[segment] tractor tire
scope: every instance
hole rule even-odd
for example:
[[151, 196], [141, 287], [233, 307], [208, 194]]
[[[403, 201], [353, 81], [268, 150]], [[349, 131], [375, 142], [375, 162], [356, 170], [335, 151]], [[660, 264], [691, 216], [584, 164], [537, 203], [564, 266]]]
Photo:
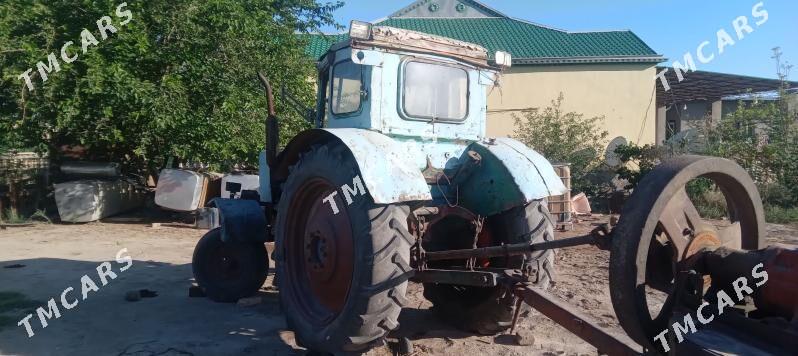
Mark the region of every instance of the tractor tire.
[[[414, 241], [407, 229], [408, 206], [375, 204], [360, 179], [357, 163], [344, 145], [335, 143], [314, 146], [302, 155], [292, 168], [284, 185], [277, 212], [275, 256], [281, 305], [286, 317], [288, 327], [296, 332], [297, 343], [310, 350], [335, 354], [364, 351], [390, 331], [398, 328], [398, 317], [404, 304], [407, 282], [412, 272], [410, 265], [410, 248]], [[353, 185], [356, 193], [348, 192], [341, 187]]]
[[193, 253], [192, 264], [194, 278], [207, 297], [217, 302], [232, 303], [256, 293], [265, 282], [269, 267], [268, 253], [264, 244], [255, 242], [250, 243], [226, 242], [221, 241], [221, 230], [217, 227], [205, 234], [198, 242]]
[[[484, 335], [494, 335], [511, 327], [517, 297], [500, 287], [486, 288], [424, 283], [424, 295], [433, 305], [432, 309], [444, 320], [463, 330]], [[524, 206], [519, 206], [488, 218], [486, 224], [494, 238], [492, 245], [542, 242], [554, 239], [554, 225], [545, 200], [536, 200]], [[523, 256], [515, 256], [508, 258], [496, 258], [490, 260], [490, 267], [521, 269], [537, 271], [536, 285], [541, 288], [548, 289], [554, 277], [555, 270], [554, 261], [555, 254], [552, 249]], [[521, 303], [522, 313], [529, 310], [529, 306]], [[535, 281], [535, 273], [531, 279]]]

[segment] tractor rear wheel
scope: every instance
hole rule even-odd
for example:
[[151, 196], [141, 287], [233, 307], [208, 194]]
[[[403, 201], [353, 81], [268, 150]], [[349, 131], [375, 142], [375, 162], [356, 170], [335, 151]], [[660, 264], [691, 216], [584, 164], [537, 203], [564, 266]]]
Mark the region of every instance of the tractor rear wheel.
[[357, 187], [352, 180], [359, 176], [358, 166], [348, 149], [340, 144], [330, 143], [323, 145], [316, 145], [302, 155], [287, 179], [278, 206], [275, 255], [281, 302], [288, 326], [296, 332], [298, 343], [311, 350], [334, 353], [363, 351], [388, 332], [398, 327], [398, 318], [404, 299], [409, 274], [412, 270], [409, 265], [410, 247], [414, 240], [407, 230], [408, 207], [400, 205], [376, 205], [368, 193], [353, 196], [341, 189], [344, 184]]
[[[433, 310], [445, 320], [464, 330], [486, 335], [491, 335], [504, 331], [511, 326], [515, 308], [515, 296], [500, 287], [486, 288], [424, 283], [424, 295], [433, 305]], [[525, 243], [534, 243], [552, 240], [554, 236], [553, 231], [554, 225], [544, 200], [537, 200], [526, 205], [517, 207], [488, 218], [482, 232], [491, 236], [487, 240], [480, 236], [478, 246]], [[546, 289], [550, 286], [554, 272], [554, 250], [548, 250], [524, 256], [518, 256], [507, 258], [497, 258], [477, 263], [483, 266], [518, 269], [537, 271], [531, 275], [537, 286]], [[470, 247], [447, 245], [447, 241], [440, 239], [424, 247], [429, 251]], [[529, 307], [525, 304], [521, 304], [525, 311]]]

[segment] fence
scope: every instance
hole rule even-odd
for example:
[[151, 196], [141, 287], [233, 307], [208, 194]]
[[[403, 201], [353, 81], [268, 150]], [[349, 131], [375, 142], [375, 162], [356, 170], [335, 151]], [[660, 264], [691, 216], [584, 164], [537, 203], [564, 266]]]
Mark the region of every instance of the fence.
[[21, 152], [0, 155], [0, 219], [9, 212], [24, 215], [29, 214], [39, 208], [46, 193], [49, 182], [49, 160], [40, 156], [33, 152]]

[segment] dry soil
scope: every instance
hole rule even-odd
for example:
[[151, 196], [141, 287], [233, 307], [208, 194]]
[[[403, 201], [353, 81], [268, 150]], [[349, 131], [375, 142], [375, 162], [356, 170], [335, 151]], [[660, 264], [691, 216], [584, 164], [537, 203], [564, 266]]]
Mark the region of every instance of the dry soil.
[[[48, 321], [48, 326], [43, 330], [35, 314], [31, 321], [35, 335], [29, 338], [24, 328], [15, 325], [27, 312], [19, 310], [6, 315], [15, 319], [0, 332], [0, 355], [285, 355], [304, 354], [304, 350], [296, 346], [292, 331], [287, 331], [271, 275], [259, 294], [263, 302], [254, 306], [215, 303], [204, 298], [188, 298], [188, 290], [193, 281], [190, 263], [194, 245], [204, 231], [181, 227], [164, 226], [157, 228], [143, 224], [90, 223], [79, 225], [40, 224], [32, 226], [0, 230], [0, 266], [25, 265], [18, 268], [0, 268], [0, 292], [19, 292], [33, 300], [44, 302], [54, 297], [57, 302], [65, 288], [74, 287], [67, 299], [81, 298], [81, 276], [88, 275], [98, 285], [99, 291], [91, 292], [71, 310], [61, 310], [60, 318]], [[423, 297], [421, 285], [410, 284], [408, 299], [412, 302], [400, 317], [401, 328], [387, 340], [407, 335], [412, 341], [417, 355], [596, 355], [596, 349], [535, 311], [521, 322], [518, 327], [534, 337], [533, 346], [516, 346], [505, 336], [479, 336], [459, 331], [440, 321], [428, 309], [430, 305]], [[553, 293], [591, 316], [613, 332], [621, 333], [611, 307], [608, 290], [608, 253], [588, 246], [561, 250], [556, 257], [559, 271]], [[780, 225], [768, 225], [769, 242], [798, 245], [798, 228]], [[102, 261], [109, 261], [118, 276], [103, 287], [95, 269]], [[158, 297], [128, 303], [124, 297], [127, 291], [147, 289], [158, 292]], [[124, 247], [133, 260], [132, 266], [122, 273], [114, 256]], [[574, 230], [560, 237], [585, 233], [603, 218], [578, 224]], [[374, 348], [369, 355], [392, 355], [390, 341], [388, 346]]]

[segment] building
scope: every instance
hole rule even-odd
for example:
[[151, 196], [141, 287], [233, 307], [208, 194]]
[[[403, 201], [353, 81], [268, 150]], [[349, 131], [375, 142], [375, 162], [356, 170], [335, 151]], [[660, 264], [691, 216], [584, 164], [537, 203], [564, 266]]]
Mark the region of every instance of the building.
[[[478, 44], [488, 49], [489, 53], [501, 50], [513, 54], [513, 67], [503, 74], [500, 88], [494, 89], [489, 96], [487, 132], [492, 136], [511, 136], [515, 129], [514, 115], [519, 114], [525, 109], [546, 107], [562, 93], [565, 99], [564, 110], [582, 113], [587, 117], [605, 116], [604, 126], [612, 138], [623, 135], [628, 141], [643, 144], [655, 142], [655, 65], [665, 60], [631, 31], [570, 32], [511, 17], [474, 0], [418, 0], [383, 19], [373, 21], [376, 25], [396, 27], [443, 36]], [[314, 35], [306, 51], [316, 59], [324, 54], [331, 44], [346, 38], [346, 34], [332, 35]]]
[[[781, 80], [703, 71], [692, 71], [684, 74], [683, 80], [679, 80], [673, 68], [659, 67], [658, 72], [665, 71], [663, 79], [667, 84], [667, 90], [660, 80], [656, 82], [657, 89], [656, 142], [661, 143], [677, 133], [703, 127], [707, 120], [717, 123], [727, 114], [736, 110], [741, 103], [765, 100], [778, 100], [778, 89], [784, 85]], [[788, 106], [793, 110], [798, 106], [798, 95], [794, 89], [786, 90]], [[793, 88], [798, 87], [798, 82], [786, 82], [788, 86]]]

